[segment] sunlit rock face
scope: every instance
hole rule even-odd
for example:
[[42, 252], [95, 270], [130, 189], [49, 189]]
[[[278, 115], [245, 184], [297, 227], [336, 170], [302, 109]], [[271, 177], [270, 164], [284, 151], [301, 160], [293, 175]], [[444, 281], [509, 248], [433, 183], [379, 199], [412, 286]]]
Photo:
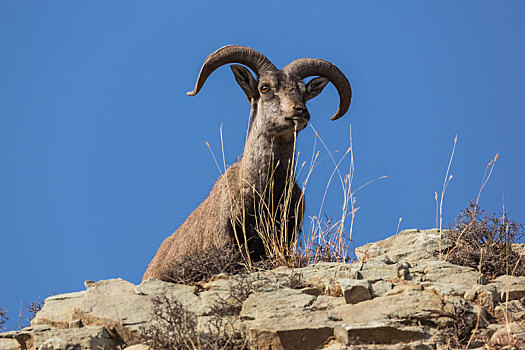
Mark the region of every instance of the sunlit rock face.
[[[221, 274], [192, 287], [149, 279], [138, 285], [119, 279], [86, 282], [84, 291], [52, 296], [47, 299], [29, 327], [0, 334], [0, 350], [29, 349], [119, 349], [144, 350], [174, 339], [169, 330], [180, 330], [180, 323], [166, 324], [158, 316], [167, 310], [185, 320], [184, 337], [200, 341], [204, 348], [229, 344], [231, 348], [277, 349], [351, 349], [358, 345], [362, 349], [445, 348], [451, 344], [474, 347], [505, 342], [523, 344], [525, 324], [525, 277], [501, 276], [491, 282], [474, 269], [455, 265], [439, 260], [440, 236], [437, 230], [407, 230], [380, 242], [372, 243], [356, 249], [359, 261], [346, 264], [324, 262], [296, 269], [285, 267], [242, 275]], [[156, 344], [152, 338], [152, 330], [158, 337]], [[461, 325], [466, 332], [459, 332], [457, 325]], [[449, 243], [441, 242], [441, 249]]]

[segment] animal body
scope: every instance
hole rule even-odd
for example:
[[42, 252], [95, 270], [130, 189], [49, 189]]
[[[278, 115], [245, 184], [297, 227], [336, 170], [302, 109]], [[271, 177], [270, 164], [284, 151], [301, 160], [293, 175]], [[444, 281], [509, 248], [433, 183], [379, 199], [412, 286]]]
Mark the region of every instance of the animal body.
[[[196, 95], [212, 72], [223, 65], [230, 64], [235, 78], [251, 104], [250, 124], [242, 157], [218, 179], [208, 196], [189, 216], [175, 232], [164, 240], [144, 274], [143, 280], [153, 277], [162, 280], [173, 280], [174, 267], [186, 257], [201, 254], [215, 247], [226, 248], [235, 246], [246, 254], [253, 261], [261, 260], [268, 255], [261, 237], [261, 227], [269, 220], [273, 220], [272, 227], [279, 231], [284, 245], [292, 244], [296, 238], [302, 223], [304, 208], [303, 193], [293, 177], [296, 134], [307, 126], [310, 116], [305, 102], [318, 95], [330, 81], [335, 86], [339, 95], [339, 107], [332, 120], [342, 117], [348, 110], [351, 98], [351, 89], [348, 80], [336, 66], [324, 60], [306, 58], [295, 60], [279, 71], [263, 54], [251, 48], [231, 45], [219, 49], [208, 56], [203, 64], [194, 89], [188, 95]], [[306, 84], [302, 79], [317, 76]], [[255, 79], [244, 65], [257, 74]]]

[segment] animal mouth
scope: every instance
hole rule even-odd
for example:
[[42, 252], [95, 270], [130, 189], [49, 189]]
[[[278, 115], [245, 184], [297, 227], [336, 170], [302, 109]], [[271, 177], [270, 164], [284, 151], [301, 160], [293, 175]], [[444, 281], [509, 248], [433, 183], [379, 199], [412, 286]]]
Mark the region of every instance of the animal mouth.
[[290, 120], [290, 121], [306, 123], [309, 121], [309, 118], [305, 116], [299, 115], [295, 115], [297, 116], [287, 117], [286, 116], [285, 120]]
[[291, 126], [297, 131], [301, 130], [305, 128], [309, 120], [310, 119], [305, 116], [293, 116], [291, 117], [287, 117], [284, 119], [292, 122], [292, 124]]

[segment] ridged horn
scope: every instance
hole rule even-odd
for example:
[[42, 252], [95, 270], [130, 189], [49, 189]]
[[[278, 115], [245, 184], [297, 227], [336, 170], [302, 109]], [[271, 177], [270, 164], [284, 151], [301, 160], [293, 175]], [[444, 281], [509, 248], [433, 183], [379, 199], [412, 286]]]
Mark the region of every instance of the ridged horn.
[[212, 72], [221, 66], [231, 63], [237, 63], [242, 64], [253, 70], [258, 76], [265, 71], [271, 70], [276, 71], [276, 67], [261, 53], [251, 48], [237, 45], [228, 45], [217, 50], [208, 56], [204, 62], [201, 68], [194, 90], [186, 93], [190, 96], [196, 95], [200, 91], [206, 80]]
[[301, 58], [290, 63], [282, 70], [288, 73], [298, 76], [301, 80], [311, 76], [321, 76], [327, 78], [336, 88], [338, 92], [340, 101], [337, 112], [331, 117], [331, 120], [336, 120], [343, 116], [348, 110], [350, 105], [352, 94], [350, 83], [346, 77], [336, 66], [329, 62], [321, 59]]

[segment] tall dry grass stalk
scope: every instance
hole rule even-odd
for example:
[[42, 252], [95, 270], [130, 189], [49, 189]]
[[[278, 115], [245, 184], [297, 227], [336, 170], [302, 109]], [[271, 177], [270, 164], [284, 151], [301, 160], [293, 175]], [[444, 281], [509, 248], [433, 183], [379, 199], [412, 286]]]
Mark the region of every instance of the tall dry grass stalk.
[[[350, 260], [351, 254], [351, 243], [354, 226], [354, 221], [356, 213], [359, 209], [356, 205], [356, 193], [370, 183], [380, 179], [386, 178], [386, 176], [379, 177], [366, 183], [355, 190], [352, 187], [355, 171], [351, 126], [349, 130], [349, 147], [339, 160], [335, 160], [334, 153], [336, 152], [331, 152], [315, 128], [311, 126], [315, 134], [315, 140], [320, 142], [324, 148], [332, 162], [334, 168], [327, 182], [321, 203], [317, 215], [310, 217], [309, 233], [302, 236], [302, 240], [299, 244], [299, 251], [301, 256], [308, 258], [310, 263], [315, 263], [321, 261], [346, 262]], [[323, 219], [322, 213], [329, 188], [334, 178], [339, 179], [340, 191], [342, 195], [342, 202], [340, 216], [338, 220], [327, 219]], [[319, 151], [312, 153], [315, 154], [309, 168], [311, 172], [318, 164], [318, 159]], [[342, 171], [342, 164], [349, 156], [349, 167], [347, 172]], [[306, 182], [303, 186], [303, 192], [306, 191]], [[314, 151], [317, 143], [318, 142], [314, 142]]]
[[440, 234], [439, 247], [439, 260], [447, 260], [449, 254], [453, 252], [459, 241], [463, 235], [474, 221], [475, 221], [480, 197], [482, 192], [489, 180], [496, 162], [500, 154], [496, 154], [492, 160], [488, 164], [484, 172], [479, 192], [476, 198], [475, 204], [470, 223], [462, 230], [457, 239], [456, 246], [447, 252], [447, 255], [443, 258], [442, 254], [443, 250], [442, 248], [443, 234], [442, 230], [443, 218], [443, 203], [446, 190], [453, 176], [450, 172], [451, 167], [454, 156], [458, 138], [458, 135], [456, 134], [453, 142], [453, 146], [451, 154], [445, 175], [440, 197], [438, 200], [438, 195], [435, 191], [436, 213], [436, 225], [439, 229]]
[[[453, 175], [449, 175], [452, 162], [454, 155], [458, 137], [457, 133], [454, 139], [453, 146], [447, 169], [444, 180], [442, 188], [440, 200], [438, 205], [438, 197], [437, 192], [435, 192], [436, 210], [436, 227], [439, 227], [439, 231], [440, 235], [439, 246], [439, 258], [442, 259], [442, 239], [443, 241], [442, 232], [442, 217], [444, 196], [447, 188], [450, 181], [453, 177]], [[438, 225], [438, 217], [439, 219], [439, 226]]]
[[[248, 184], [256, 199], [252, 204], [255, 215], [255, 229], [264, 246], [267, 259], [265, 266], [271, 268], [281, 266], [298, 267], [322, 261], [343, 262], [349, 261], [352, 255], [351, 244], [355, 215], [359, 208], [356, 204], [356, 193], [369, 184], [387, 177], [382, 176], [368, 182], [354, 190], [352, 186], [355, 171], [351, 127], [349, 131], [349, 147], [339, 160], [333, 155], [339, 152], [331, 152], [315, 128], [310, 124], [315, 136], [310, 162], [299, 162], [300, 152], [295, 152], [295, 139], [293, 157], [289, 164], [280, 164], [271, 159], [269, 168], [264, 177], [266, 186], [262, 189], [258, 189], [252, 184]], [[330, 158], [334, 169], [328, 179], [319, 208], [318, 214], [303, 220], [303, 226], [308, 227], [306, 231], [300, 232], [300, 222], [302, 215], [305, 194], [312, 174], [325, 158]], [[236, 222], [232, 222], [236, 243], [245, 266], [250, 270], [255, 266], [251, 258], [248, 243], [249, 237], [247, 225], [247, 206], [242, 204], [239, 208], [230, 208], [235, 212], [241, 211]], [[323, 210], [330, 185], [338, 180], [342, 197], [341, 213], [336, 220], [322, 218]], [[295, 206], [292, 200], [295, 178], [304, 172], [301, 199]], [[276, 169], [281, 166], [286, 166], [285, 184], [276, 184]], [[321, 159], [318, 144], [322, 145], [327, 155]], [[206, 143], [220, 172], [218, 163], [208, 143]], [[344, 172], [342, 165], [349, 159], [349, 168]], [[274, 198], [274, 193], [280, 193], [279, 198]], [[223, 140], [221, 127], [221, 145]], [[279, 185], [279, 191], [273, 190]], [[223, 165], [225, 163], [223, 151]]]
[[[255, 214], [255, 229], [264, 246], [265, 254], [268, 258], [266, 267], [275, 267], [283, 265], [292, 266], [298, 265], [294, 247], [299, 235], [298, 222], [301, 217], [301, 202], [293, 208], [292, 196], [295, 183], [293, 167], [295, 163], [295, 156], [296, 132], [294, 138], [294, 144], [293, 157], [289, 164], [281, 164], [272, 157], [269, 161], [270, 165], [267, 169], [267, 174], [261, 174], [262, 183], [266, 184], [262, 189], [253, 184], [247, 182], [244, 184], [253, 195], [248, 197], [256, 200], [250, 201], [244, 196], [245, 192], [241, 190], [241, 204], [237, 207], [230, 198], [232, 212], [241, 214], [231, 216], [237, 218], [235, 222], [231, 222], [234, 232], [234, 237], [243, 263], [248, 270], [253, 270], [254, 262], [251, 258], [249, 243], [252, 238], [249, 231], [254, 228], [248, 227], [248, 209]], [[274, 198], [276, 183], [276, 168], [286, 166], [286, 175], [280, 198]], [[221, 129], [221, 145], [223, 142]], [[296, 224], [289, 225], [290, 221]], [[223, 150], [223, 163], [225, 163]]]
[[[487, 165], [484, 172], [480, 188], [473, 206], [473, 209], [470, 214], [470, 221], [464, 227], [459, 234], [453, 247], [447, 251], [446, 257], [442, 258], [441, 249], [440, 250], [440, 260], [447, 260], [450, 254], [456, 250], [459, 244], [465, 233], [476, 221], [477, 216], [479, 208], [479, 202], [481, 194], [484, 189], [490, 178], [496, 162], [499, 157], [498, 152], [490, 162]], [[440, 249], [441, 247], [441, 237], [440, 239]]]

